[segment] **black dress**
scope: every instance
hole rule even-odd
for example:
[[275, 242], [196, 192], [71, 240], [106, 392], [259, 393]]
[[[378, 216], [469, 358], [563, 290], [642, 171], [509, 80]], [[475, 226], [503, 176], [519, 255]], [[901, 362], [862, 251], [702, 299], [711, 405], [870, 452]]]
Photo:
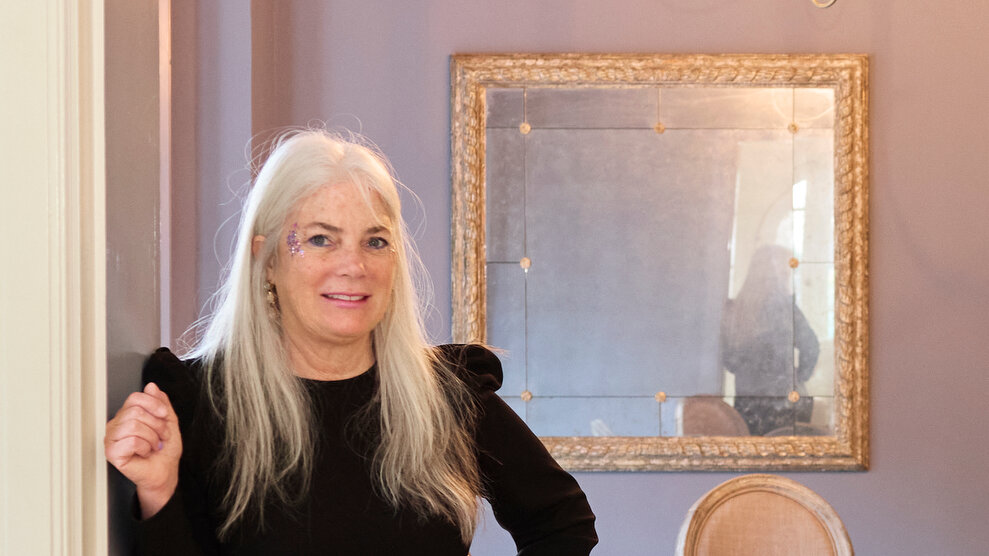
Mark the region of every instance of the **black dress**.
[[[455, 525], [434, 516], [422, 516], [407, 508], [394, 509], [375, 492], [370, 461], [375, 432], [353, 426], [354, 416], [370, 402], [378, 385], [375, 367], [359, 376], [339, 381], [304, 381], [312, 396], [319, 434], [309, 495], [300, 504], [266, 503], [264, 510], [264, 528], [260, 530], [248, 519], [221, 543], [215, 532], [222, 519], [221, 503], [228, 481], [226, 471], [219, 463], [223, 428], [205, 397], [200, 366], [193, 362], [182, 362], [164, 347], [153, 354], [144, 368], [144, 382], [154, 382], [168, 394], [179, 418], [183, 441], [179, 486], [174, 497], [155, 515], [138, 523], [138, 541], [140, 554], [254, 554], [397, 555], [464, 556], [468, 551]], [[577, 482], [556, 464], [541, 443], [495, 392], [501, 382], [501, 367], [497, 357], [481, 346], [440, 346], [458, 376], [475, 392], [481, 409], [475, 433], [484, 492], [500, 524], [512, 534], [521, 555], [586, 555], [597, 542], [593, 514]]]

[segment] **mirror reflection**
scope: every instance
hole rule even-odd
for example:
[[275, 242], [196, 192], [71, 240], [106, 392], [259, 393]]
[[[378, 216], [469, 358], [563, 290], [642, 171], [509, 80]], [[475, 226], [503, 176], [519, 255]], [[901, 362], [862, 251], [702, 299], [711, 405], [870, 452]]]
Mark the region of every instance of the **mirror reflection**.
[[518, 86], [486, 88], [485, 203], [486, 340], [504, 350], [505, 383], [500, 393], [537, 434], [544, 436], [777, 436], [834, 434], [835, 271], [834, 266], [834, 89], [829, 87], [631, 87], [618, 88]]

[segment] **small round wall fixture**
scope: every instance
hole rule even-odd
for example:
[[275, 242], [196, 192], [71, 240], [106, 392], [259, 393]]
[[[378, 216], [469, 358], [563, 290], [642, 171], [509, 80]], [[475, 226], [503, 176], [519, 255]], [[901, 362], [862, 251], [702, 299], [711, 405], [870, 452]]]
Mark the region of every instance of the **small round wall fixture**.
[[829, 7], [834, 4], [837, 0], [811, 0], [814, 5], [819, 8], [825, 8]]

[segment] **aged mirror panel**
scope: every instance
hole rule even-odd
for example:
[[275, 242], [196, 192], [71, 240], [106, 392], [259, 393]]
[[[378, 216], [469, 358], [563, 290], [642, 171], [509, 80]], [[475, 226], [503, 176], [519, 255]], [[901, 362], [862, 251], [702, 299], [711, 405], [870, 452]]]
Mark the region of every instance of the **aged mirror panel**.
[[500, 393], [569, 470], [689, 469], [864, 469], [868, 466], [867, 323], [867, 60], [861, 56], [749, 56], [463, 55], [453, 57], [454, 250], [453, 259], [454, 333], [456, 341], [482, 341], [502, 349], [505, 379]]

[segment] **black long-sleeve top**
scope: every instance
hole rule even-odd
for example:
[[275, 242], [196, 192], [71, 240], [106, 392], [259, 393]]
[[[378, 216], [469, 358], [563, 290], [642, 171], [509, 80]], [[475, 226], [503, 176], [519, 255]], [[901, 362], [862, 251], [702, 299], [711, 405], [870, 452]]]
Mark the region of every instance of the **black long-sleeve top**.
[[[179, 486], [173, 498], [155, 515], [138, 523], [138, 542], [140, 554], [275, 554], [366, 555], [389, 554], [443, 556], [468, 554], [457, 527], [437, 516], [421, 516], [409, 508], [395, 509], [376, 493], [371, 466], [374, 434], [356, 433], [352, 424], [356, 415], [372, 400], [377, 386], [376, 368], [349, 379], [334, 381], [303, 380], [311, 394], [319, 433], [309, 492], [302, 502], [291, 505], [269, 501], [264, 508], [264, 528], [259, 530], [249, 518], [221, 543], [215, 534], [223, 515], [221, 501], [228, 483], [221, 460], [223, 425], [205, 398], [202, 368], [195, 362], [182, 362], [164, 347], [153, 354], [144, 368], [144, 382], [154, 382], [168, 395], [179, 419], [183, 442]], [[516, 414], [495, 394], [502, 377], [499, 359], [484, 347], [452, 345], [439, 348], [457, 376], [474, 392], [480, 409], [475, 436], [483, 488], [499, 523], [512, 534], [521, 555], [585, 555], [597, 543], [593, 514], [576, 480], [560, 467]]]

